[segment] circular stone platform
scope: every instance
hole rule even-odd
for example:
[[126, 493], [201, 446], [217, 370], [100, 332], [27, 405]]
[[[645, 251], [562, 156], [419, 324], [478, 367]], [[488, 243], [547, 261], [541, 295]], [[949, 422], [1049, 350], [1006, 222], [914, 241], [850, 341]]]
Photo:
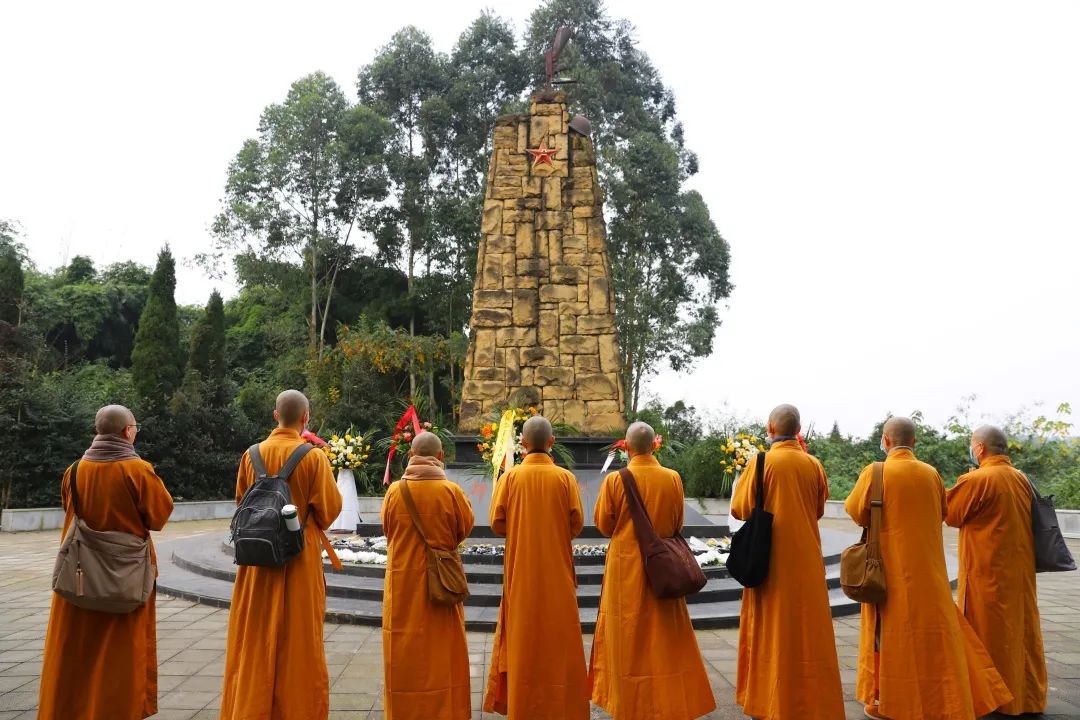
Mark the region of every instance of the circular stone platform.
[[[227, 538], [215, 533], [160, 544], [157, 549], [160, 573], [157, 588], [164, 594], [219, 607], [229, 607], [236, 568]], [[327, 622], [381, 626], [384, 565], [346, 564], [342, 573], [333, 573], [326, 564]], [[691, 618], [695, 628], [702, 629], [738, 627], [742, 587], [727, 575], [726, 567], [705, 567], [708, 583], [702, 591], [687, 598]], [[491, 557], [464, 560], [471, 594], [465, 602], [466, 628], [471, 631], [494, 631], [503, 583], [502, 564]], [[839, 587], [839, 558], [843, 549], [859, 538], [857, 534], [822, 529], [821, 534], [826, 571], [825, 578], [834, 617], [858, 613], [861, 606], [845, 597]], [[604, 568], [601, 556], [575, 557], [578, 586], [578, 602], [583, 632], [593, 632]], [[956, 558], [948, 556], [949, 576], [956, 577]], [[685, 536], [694, 535], [690, 528], [686, 528]], [[580, 544], [601, 544], [598, 540]]]

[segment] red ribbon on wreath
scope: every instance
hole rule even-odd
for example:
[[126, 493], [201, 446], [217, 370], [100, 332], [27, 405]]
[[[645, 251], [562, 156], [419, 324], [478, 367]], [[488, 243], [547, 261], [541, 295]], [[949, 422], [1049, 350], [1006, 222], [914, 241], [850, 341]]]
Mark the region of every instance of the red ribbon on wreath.
[[421, 424], [416, 410], [414, 406], [410, 405], [400, 418], [396, 425], [392, 438], [392, 443], [389, 450], [387, 462], [384, 475], [384, 486], [390, 484], [391, 465], [396, 453], [398, 441], [403, 431], [411, 420], [414, 432], [412, 437], [414, 437], [422, 432]]

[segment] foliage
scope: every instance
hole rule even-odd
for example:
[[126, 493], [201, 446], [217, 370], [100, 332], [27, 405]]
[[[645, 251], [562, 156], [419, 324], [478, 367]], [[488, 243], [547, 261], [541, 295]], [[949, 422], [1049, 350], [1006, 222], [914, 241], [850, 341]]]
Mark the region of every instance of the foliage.
[[0, 322], [5, 322], [14, 326], [20, 325], [22, 318], [23, 292], [25, 279], [20, 260], [14, 248], [10, 247], [0, 247]]
[[322, 353], [336, 276], [352, 256], [350, 241], [354, 228], [366, 226], [375, 212], [374, 204], [386, 196], [386, 183], [382, 153], [388, 131], [388, 123], [365, 106], [352, 106], [336, 83], [323, 73], [314, 73], [294, 82], [284, 102], [266, 107], [261, 118], [258, 138], [246, 141], [229, 168], [224, 209], [214, 224], [217, 254], [207, 261], [220, 260], [226, 252], [235, 252], [247, 260], [278, 261], [290, 252], [305, 266], [309, 290], [308, 335], [310, 351]]
[[226, 344], [224, 306], [220, 294], [215, 290], [211, 295], [204, 312], [197, 322], [192, 332], [191, 341], [191, 348], [188, 361], [188, 373], [194, 373], [207, 386], [208, 394], [206, 398], [212, 406], [219, 407], [227, 403], [229, 399], [226, 384]]
[[175, 286], [175, 262], [170, 251], [166, 246], [159, 254], [157, 264], [149, 286], [149, 296], [141, 316], [132, 353], [132, 374], [140, 403], [151, 409], [159, 409], [165, 405], [179, 386], [182, 378], [184, 357], [181, 353], [177, 309], [174, 298]]

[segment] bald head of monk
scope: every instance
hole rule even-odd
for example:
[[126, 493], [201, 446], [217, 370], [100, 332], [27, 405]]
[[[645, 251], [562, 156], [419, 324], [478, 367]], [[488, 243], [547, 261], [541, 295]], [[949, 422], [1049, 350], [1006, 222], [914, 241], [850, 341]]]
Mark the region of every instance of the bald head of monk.
[[970, 445], [971, 455], [980, 466], [985, 459], [995, 455], [1008, 455], [1008, 441], [1005, 432], [996, 426], [985, 425], [978, 428], [973, 432]]
[[628, 454], [631, 457], [638, 455], [651, 455], [655, 449], [654, 445], [656, 436], [655, 430], [651, 426], [644, 422], [639, 421], [631, 424], [627, 429], [625, 438]]
[[905, 417], [893, 416], [888, 419], [883, 426], [882, 443], [884, 449], [887, 454], [897, 447], [914, 448], [916, 441], [916, 427], [913, 421]]
[[545, 452], [550, 451], [554, 444], [554, 434], [551, 422], [539, 414], [530, 418], [524, 423], [522, 431], [522, 444], [527, 452]]
[[307, 397], [299, 391], [290, 389], [278, 394], [273, 415], [281, 428], [293, 429], [301, 433], [309, 421], [310, 411], [310, 405]]
[[794, 405], [782, 404], [773, 409], [768, 417], [767, 432], [770, 438], [783, 437], [795, 437], [801, 430], [801, 419], [799, 411]]
[[415, 436], [411, 443], [410, 449], [409, 453], [410, 457], [430, 457], [435, 458], [441, 461], [444, 457], [444, 452], [441, 440], [436, 434], [428, 431], [423, 431]]
[[138, 428], [134, 415], [129, 409], [121, 405], [108, 405], [98, 410], [95, 417], [95, 432], [99, 435], [118, 435], [128, 442], [133, 443], [137, 434]]

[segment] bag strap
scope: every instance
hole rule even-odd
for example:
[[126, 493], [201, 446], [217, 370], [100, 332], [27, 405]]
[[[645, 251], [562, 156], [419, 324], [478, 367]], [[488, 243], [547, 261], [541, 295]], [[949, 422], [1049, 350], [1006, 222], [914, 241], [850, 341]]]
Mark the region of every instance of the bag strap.
[[278, 478], [284, 481], [288, 480], [291, 474], [307, 454], [315, 447], [311, 444], [304, 442], [295, 448], [282, 467], [276, 474]]
[[757, 510], [765, 511], [765, 490], [764, 486], [765, 466], [765, 452], [758, 452], [756, 456], [756, 491], [755, 503]]
[[332, 566], [335, 571], [341, 571], [343, 567], [342, 563], [336, 553], [325, 532], [321, 530], [317, 529], [318, 534], [322, 544], [327, 554]]
[[1021, 472], [1021, 474], [1025, 479], [1032, 493], [1033, 499], [1038, 500], [1043, 498], [1035, 485], [1026, 474]]
[[267, 477], [266, 469], [261, 456], [258, 442], [248, 449], [248, 454], [254, 471], [256, 476], [256, 481], [262, 477]]
[[882, 521], [883, 499], [883, 478], [884, 462], [874, 462], [870, 493], [870, 522], [867, 543], [868, 556], [872, 559], [880, 560], [880, 536]]
[[412, 496], [408, 488], [408, 481], [402, 478], [399, 482], [401, 483], [402, 495], [405, 505], [415, 527], [426, 547], [430, 550], [431, 548], [419, 518], [419, 515]]
[[70, 469], [69, 482], [69, 488], [72, 501], [72, 505], [73, 513], [76, 518], [80, 518], [78, 506], [77, 473], [79, 462], [77, 459], [72, 465]]
[[659, 538], [646, 511], [634, 477], [628, 468], [624, 467], [618, 470], [623, 481], [629, 508], [638, 543], [644, 556], [644, 549]]

